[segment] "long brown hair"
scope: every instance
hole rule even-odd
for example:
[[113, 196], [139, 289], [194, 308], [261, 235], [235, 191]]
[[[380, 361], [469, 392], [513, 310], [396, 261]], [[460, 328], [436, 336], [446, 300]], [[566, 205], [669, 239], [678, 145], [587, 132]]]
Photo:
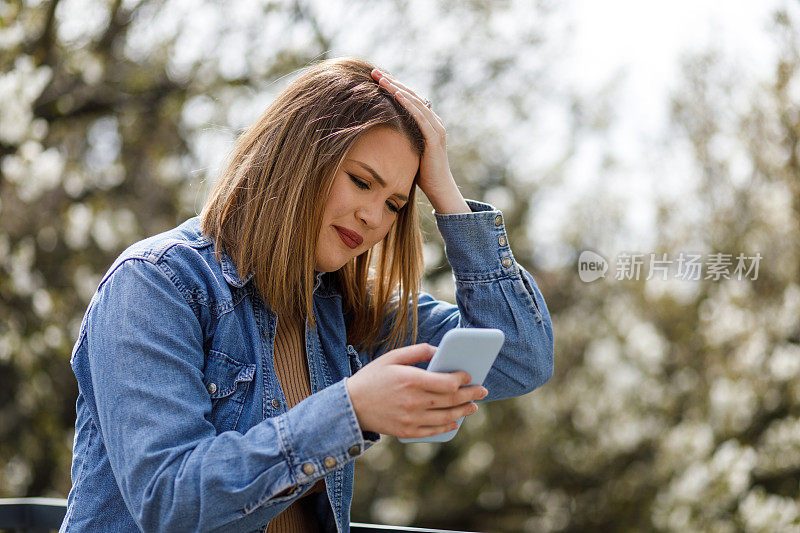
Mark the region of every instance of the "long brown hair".
[[[347, 57], [324, 60], [313, 64], [277, 96], [256, 122], [243, 132], [229, 157], [229, 163], [218, 178], [201, 213], [201, 230], [215, 241], [215, 254], [227, 253], [242, 277], [253, 271], [255, 285], [263, 300], [280, 316], [308, 318], [314, 327], [313, 298], [315, 252], [322, 221], [321, 199], [328, 198], [334, 178], [351, 145], [366, 131], [377, 126], [387, 127], [404, 135], [419, 156], [424, 152], [424, 137], [412, 116], [370, 76], [374, 65], [360, 58]], [[370, 350], [385, 342], [388, 349], [399, 347], [411, 333], [410, 343], [416, 343], [418, 291], [423, 270], [422, 242], [415, 196], [418, 173], [415, 177], [408, 200], [386, 237], [371, 249], [345, 264], [337, 273], [343, 300], [343, 312], [351, 316], [347, 326], [347, 341], [361, 351]], [[393, 319], [389, 333], [378, 340], [385, 319]]]

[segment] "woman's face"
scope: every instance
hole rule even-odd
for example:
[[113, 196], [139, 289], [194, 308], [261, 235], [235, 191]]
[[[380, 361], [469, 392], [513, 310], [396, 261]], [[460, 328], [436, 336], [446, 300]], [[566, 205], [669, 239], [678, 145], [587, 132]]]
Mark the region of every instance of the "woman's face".
[[419, 157], [403, 135], [385, 127], [375, 127], [360, 135], [348, 152], [334, 179], [329, 198], [324, 208], [322, 224], [316, 248], [316, 271], [331, 272], [339, 269], [351, 259], [367, 251], [384, 238], [399, 216], [396, 210], [405, 208], [419, 164]]

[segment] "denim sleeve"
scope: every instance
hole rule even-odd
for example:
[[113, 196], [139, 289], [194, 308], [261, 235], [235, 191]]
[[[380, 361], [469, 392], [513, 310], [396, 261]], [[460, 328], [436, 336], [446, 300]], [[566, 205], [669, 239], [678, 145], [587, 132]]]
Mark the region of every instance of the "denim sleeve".
[[[502, 213], [489, 204], [466, 199], [472, 213], [446, 214], [433, 213], [445, 245], [445, 253], [452, 270], [455, 281], [455, 304], [437, 300], [425, 291], [419, 292], [417, 342], [438, 345], [446, 332], [455, 327], [497, 328], [505, 333], [505, 341], [484, 383], [490, 394], [482, 401], [503, 399], [525, 394], [546, 383], [553, 375], [553, 330], [550, 316], [543, 297], [532, 275], [515, 261], [509, 246]], [[384, 325], [384, 331], [388, 332], [389, 320]], [[425, 369], [426, 362], [416, 365]], [[382, 353], [382, 346], [376, 354]]]
[[89, 309], [85, 341], [88, 345], [94, 411], [108, 457], [125, 503], [140, 527], [147, 531], [252, 530], [262, 526], [310, 488], [319, 479], [346, 464], [366, 446], [343, 380], [310, 396], [279, 417], [265, 419], [244, 434], [229, 430], [218, 435], [214, 427], [206, 418], [212, 408], [210, 396], [203, 383], [204, 336], [191, 293], [185, 295], [178, 280], [165, 265], [134, 258], [123, 262], [99, 289]]

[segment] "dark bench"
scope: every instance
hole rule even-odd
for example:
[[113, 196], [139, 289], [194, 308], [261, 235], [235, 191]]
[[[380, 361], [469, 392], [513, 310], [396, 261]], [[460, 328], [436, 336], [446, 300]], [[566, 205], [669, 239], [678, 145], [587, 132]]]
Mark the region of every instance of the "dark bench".
[[[48, 532], [52, 530], [58, 530], [66, 512], [67, 500], [50, 498], [19, 498], [17, 499], [0, 499], [0, 531], [9, 530], [30, 533]], [[400, 532], [441, 533], [466, 533], [445, 530], [379, 525], [352, 522], [351, 527], [351, 533]]]
[[17, 499], [0, 499], [0, 530], [6, 530], [32, 532], [46, 532], [52, 529], [58, 530], [65, 514], [68, 500], [49, 498], [19, 498]]

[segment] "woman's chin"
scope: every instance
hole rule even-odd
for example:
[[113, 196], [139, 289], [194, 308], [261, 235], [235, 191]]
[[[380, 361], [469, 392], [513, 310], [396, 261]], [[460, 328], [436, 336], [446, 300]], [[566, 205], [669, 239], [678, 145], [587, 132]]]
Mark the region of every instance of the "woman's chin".
[[332, 272], [340, 269], [346, 264], [346, 260], [345, 262], [326, 260], [328, 261], [318, 261], [314, 269], [318, 272]]
[[[336, 257], [328, 257], [323, 260], [317, 258], [315, 270], [319, 272], [331, 272], [339, 270], [350, 262], [355, 260], [359, 256], [364, 254], [367, 250], [353, 255], [353, 253], [337, 255]], [[356, 250], [351, 251], [356, 253]]]

